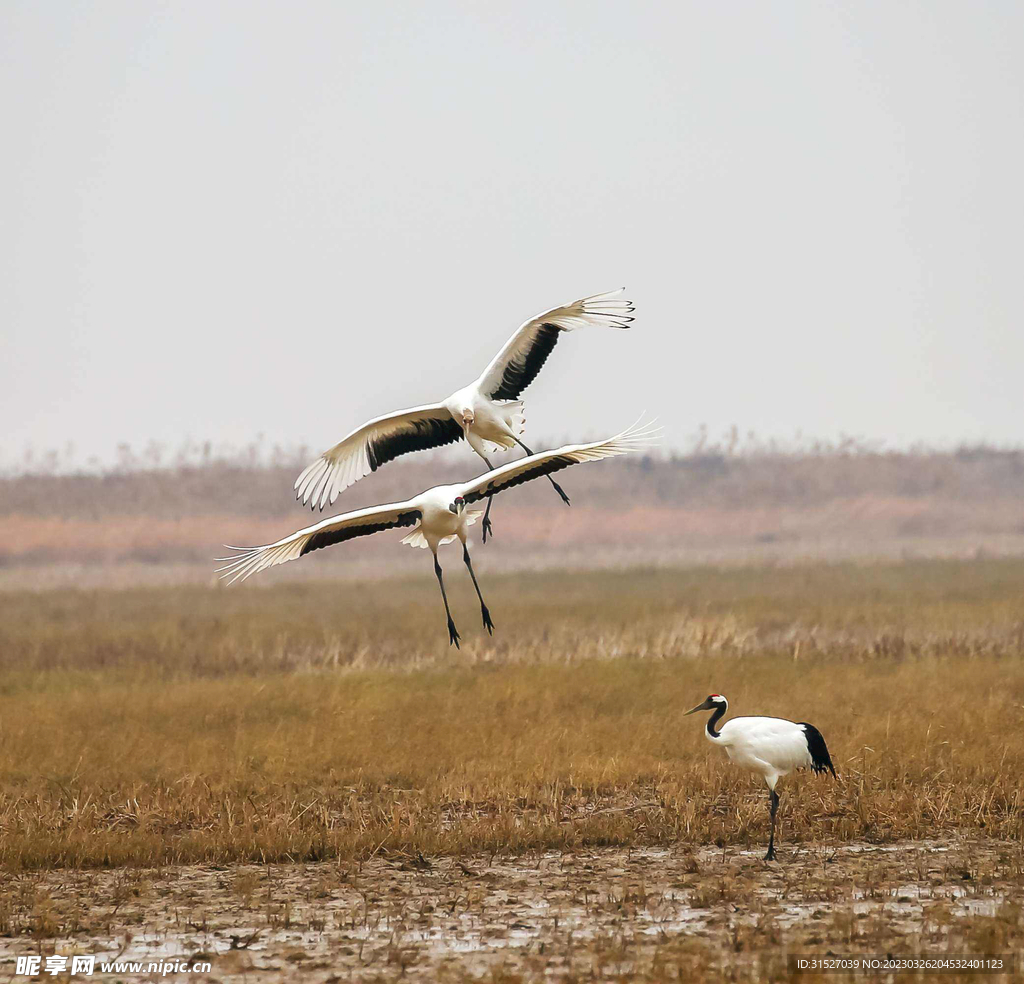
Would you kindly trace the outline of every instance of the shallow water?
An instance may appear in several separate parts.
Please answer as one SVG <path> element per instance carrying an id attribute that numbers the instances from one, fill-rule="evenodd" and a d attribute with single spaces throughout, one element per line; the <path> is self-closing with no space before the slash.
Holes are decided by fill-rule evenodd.
<path id="1" fill-rule="evenodd" d="M 759 851 L 673 848 L 552 852 L 511 859 L 466 858 L 423 861 L 394 855 L 361 863 L 218 867 L 195 866 L 130 873 L 113 871 L 57 872 L 15 878 L 25 911 L 13 913 L 13 926 L 27 932 L 0 940 L 0 959 L 38 951 L 29 932 L 40 904 L 59 915 L 78 911 L 80 925 L 43 940 L 43 952 L 95 953 L 100 960 L 155 961 L 185 956 L 213 961 L 212 980 L 271 981 L 316 971 L 325 979 L 372 973 L 409 980 L 434 980 L 444 970 L 475 976 L 498 966 L 530 976 L 559 977 L 581 959 L 633 963 L 682 945 L 704 946 L 718 960 L 750 961 L 762 941 L 766 952 L 837 944 L 848 931 L 861 945 L 941 945 L 959 920 L 995 916 L 1005 902 L 1023 899 L 1021 845 L 953 840 L 882 845 L 862 843 L 781 850 L 779 863 L 765 864 Z"/>

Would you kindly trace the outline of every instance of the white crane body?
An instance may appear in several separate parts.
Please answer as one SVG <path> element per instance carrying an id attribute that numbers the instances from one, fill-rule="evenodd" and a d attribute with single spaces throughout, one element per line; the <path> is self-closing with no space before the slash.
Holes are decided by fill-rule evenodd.
<path id="1" fill-rule="evenodd" d="M 420 518 L 415 528 L 402 539 L 402 543 L 410 546 L 431 549 L 435 554 L 439 546 L 452 542 L 457 538 L 466 546 L 468 542 L 468 530 L 483 513 L 479 510 L 451 510 L 450 506 L 461 493 L 461 486 L 447 485 L 431 488 L 420 495 L 413 501 L 420 513 Z"/>
<path id="2" fill-rule="evenodd" d="M 762 776 L 770 791 L 771 834 L 766 860 L 775 860 L 774 840 L 776 817 L 779 800 L 776 788 L 779 779 L 799 769 L 808 768 L 816 772 L 830 771 L 835 778 L 836 772 L 823 736 L 813 725 L 774 717 L 760 716 L 735 717 L 715 728 L 728 709 L 728 701 L 721 694 L 711 694 L 703 702 L 686 713 L 691 714 L 704 710 L 714 711 L 705 726 L 705 737 L 713 744 L 724 749 L 730 760 Z"/>
<path id="3" fill-rule="evenodd" d="M 778 779 L 800 768 L 812 768 L 813 762 L 808 747 L 806 734 L 802 726 L 782 718 L 755 716 L 732 718 L 722 725 L 717 737 L 713 737 L 705 728 L 705 737 L 714 744 L 724 748 L 729 758 L 738 765 L 762 774 L 769 788 L 774 789 Z"/>
<path id="4" fill-rule="evenodd" d="M 444 406 L 455 420 L 470 419 L 471 423 L 464 427 L 464 437 L 474 452 L 490 466 L 486 455 L 493 452 L 513 449 L 525 431 L 525 404 L 518 400 L 499 403 L 484 397 L 474 385 L 458 391 L 444 401 Z"/>

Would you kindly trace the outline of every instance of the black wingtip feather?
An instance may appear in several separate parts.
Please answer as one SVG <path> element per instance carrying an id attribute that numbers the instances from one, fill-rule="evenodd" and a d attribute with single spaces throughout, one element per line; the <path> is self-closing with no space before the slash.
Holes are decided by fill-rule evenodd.
<path id="1" fill-rule="evenodd" d="M 799 726 L 803 728 L 806 736 L 808 749 L 812 759 L 812 770 L 818 774 L 829 770 L 834 777 L 838 778 L 830 756 L 827 746 L 823 737 L 816 727 L 806 722 L 798 722 Z"/>

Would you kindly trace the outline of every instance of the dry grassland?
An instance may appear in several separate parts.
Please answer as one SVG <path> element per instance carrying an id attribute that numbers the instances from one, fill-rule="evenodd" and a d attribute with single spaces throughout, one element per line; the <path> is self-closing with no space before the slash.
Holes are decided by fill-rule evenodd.
<path id="1" fill-rule="evenodd" d="M 0 862 L 9 869 L 69 866 L 352 860 L 388 853 L 406 857 L 664 844 L 760 846 L 768 832 L 764 791 L 705 744 L 699 720 L 680 715 L 710 691 L 726 692 L 736 713 L 766 712 L 814 723 L 826 734 L 842 780 L 808 776 L 783 782 L 782 846 L 925 838 L 965 830 L 1012 842 L 1024 837 L 1024 561 L 976 561 L 754 570 L 648 571 L 491 577 L 484 585 L 499 630 L 492 641 L 481 633 L 468 579 L 452 577 L 454 611 L 467 643 L 461 654 L 444 646 L 443 612 L 430 579 L 367 585 L 272 583 L 257 588 L 10 593 L 0 599 Z"/>

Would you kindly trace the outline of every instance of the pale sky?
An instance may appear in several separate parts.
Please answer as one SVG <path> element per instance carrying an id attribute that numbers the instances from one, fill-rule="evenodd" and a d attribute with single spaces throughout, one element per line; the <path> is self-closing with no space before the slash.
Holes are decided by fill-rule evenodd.
<path id="1" fill-rule="evenodd" d="M 608 436 L 646 410 L 665 423 L 667 445 L 683 446 L 701 423 L 778 437 L 859 435 L 897 446 L 916 441 L 1024 443 L 1024 5 L 1014 2 L 512 3 L 3 2 L 0 6 L 0 414 L 0 468 L 19 461 L 24 450 L 76 445 L 78 457 L 111 458 L 117 442 L 204 440 L 326 446 L 371 415 L 440 398 L 475 377 L 519 322 L 560 302 L 626 284 L 639 316 L 632 332 L 580 331 L 563 339 L 525 398 L 533 442 Z"/>

